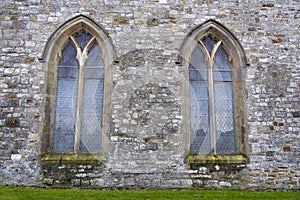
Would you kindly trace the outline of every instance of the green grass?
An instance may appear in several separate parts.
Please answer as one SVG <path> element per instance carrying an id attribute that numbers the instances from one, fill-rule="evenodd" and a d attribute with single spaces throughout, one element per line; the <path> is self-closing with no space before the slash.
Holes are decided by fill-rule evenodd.
<path id="1" fill-rule="evenodd" d="M 9 200 L 20 199 L 24 200 L 28 199 L 33 200 L 42 200 L 53 199 L 57 200 L 78 199 L 82 200 L 89 199 L 114 200 L 115 199 L 132 199 L 153 200 L 164 199 L 162 200 L 175 199 L 180 199 L 187 200 L 191 199 L 195 200 L 199 199 L 203 200 L 224 199 L 232 200 L 237 199 L 259 199 L 284 200 L 282 199 L 300 200 L 300 192 L 282 192 L 278 191 L 272 192 L 239 191 L 228 191 L 224 190 L 220 191 L 210 190 L 115 190 L 117 191 L 109 190 L 108 191 L 102 190 L 90 190 L 68 189 L 47 189 L 33 188 L 11 187 L 0 187 L 0 200 Z"/>

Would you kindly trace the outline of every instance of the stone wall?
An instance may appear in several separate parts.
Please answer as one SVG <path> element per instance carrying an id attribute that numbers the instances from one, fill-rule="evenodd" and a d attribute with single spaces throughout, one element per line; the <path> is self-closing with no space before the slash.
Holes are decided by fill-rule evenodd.
<path id="1" fill-rule="evenodd" d="M 300 167 L 300 95 L 300 45 L 300 17 L 299 2 L 295 0 L 218 1 L 168 0 L 131 1 L 119 0 L 102 1 L 86 0 L 19 0 L 13 1 L 5 0 L 0 2 L 1 41 L 0 58 L 0 185 L 32 185 L 101 187 L 134 188 L 152 188 L 156 187 L 171 188 L 256 188 L 299 189 Z M 87 16 L 101 26 L 111 39 L 116 51 L 115 62 L 108 66 L 112 71 L 112 86 L 109 119 L 109 131 L 104 134 L 107 140 L 104 159 L 98 162 L 90 161 L 60 162 L 41 161 L 41 139 L 43 135 L 47 69 L 42 58 L 47 42 L 53 33 L 67 21 L 79 15 Z M 249 127 L 249 146 L 248 163 L 240 162 L 235 164 L 217 163 L 196 164 L 193 168 L 187 160 L 186 135 L 183 125 L 185 120 L 182 111 L 185 96 L 182 90 L 185 79 L 186 69 L 177 62 L 181 46 L 194 28 L 211 19 L 220 23 L 230 30 L 244 48 L 247 59 L 246 86 L 247 123 Z"/>

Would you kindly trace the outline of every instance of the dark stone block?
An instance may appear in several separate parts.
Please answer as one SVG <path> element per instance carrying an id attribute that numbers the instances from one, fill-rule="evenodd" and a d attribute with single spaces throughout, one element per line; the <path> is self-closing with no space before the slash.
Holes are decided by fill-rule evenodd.
<path id="1" fill-rule="evenodd" d="M 291 151 L 291 147 L 289 146 L 284 146 L 283 149 L 284 152 L 290 152 Z"/>
<path id="2" fill-rule="evenodd" d="M 157 18 L 151 18 L 147 20 L 147 24 L 151 26 L 157 26 L 159 23 L 159 19 Z"/>
<path id="3" fill-rule="evenodd" d="M 274 7 L 274 4 L 268 3 L 270 4 L 263 4 L 262 7 L 267 7 L 271 8 Z"/>
<path id="4" fill-rule="evenodd" d="M 273 151 L 267 151 L 266 153 L 266 157 L 273 157 L 275 152 Z"/>
<path id="5" fill-rule="evenodd" d="M 300 111 L 296 112 L 293 112 L 292 114 L 294 118 L 299 118 L 300 116 Z"/>
<path id="6" fill-rule="evenodd" d="M 151 143 L 147 144 L 147 146 L 148 150 L 153 150 L 154 151 L 158 150 L 158 144 L 156 143 Z"/>
<path id="7" fill-rule="evenodd" d="M 19 119 L 15 118 L 8 118 L 6 119 L 5 120 L 5 126 L 10 127 L 17 127 L 21 124 L 20 123 Z"/>

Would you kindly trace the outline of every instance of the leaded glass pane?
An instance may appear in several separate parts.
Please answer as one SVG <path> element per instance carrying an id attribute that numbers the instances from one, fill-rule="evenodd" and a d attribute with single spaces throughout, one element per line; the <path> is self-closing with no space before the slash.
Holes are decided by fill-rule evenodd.
<path id="1" fill-rule="evenodd" d="M 102 116 L 103 94 L 103 80 L 92 80 L 86 79 L 84 85 L 83 105 L 82 110 L 81 126 L 80 151 L 87 152 L 101 152 L 101 140 L 102 142 L 101 134 L 102 130 L 101 129 Z"/>
<path id="2" fill-rule="evenodd" d="M 53 143 L 52 148 L 53 152 L 72 152 L 74 149 L 75 134 L 76 112 L 77 97 L 78 83 L 78 67 L 77 63 L 75 59 L 76 52 L 74 46 L 69 42 L 63 51 L 62 55 L 63 55 L 58 68 L 58 77 L 57 84 L 56 101 L 55 114 L 53 134 Z"/>
<path id="3" fill-rule="evenodd" d="M 225 70 L 231 71 L 231 67 L 228 61 L 228 57 L 227 54 L 224 49 L 222 45 L 218 48 L 218 49 L 215 56 L 215 62 L 214 69 L 216 70 L 220 70 L 227 71 Z"/>
<path id="4" fill-rule="evenodd" d="M 102 52 L 97 42 L 96 41 L 89 51 L 88 55 L 88 59 L 85 65 L 86 66 L 97 66 L 97 68 L 103 68 L 104 64 L 103 63 L 102 56 Z"/>
<path id="5" fill-rule="evenodd" d="M 93 79 L 103 79 L 104 77 L 104 69 L 102 68 L 85 68 L 84 78 Z"/>
<path id="6" fill-rule="evenodd" d="M 228 57 L 222 46 L 220 46 L 216 53 L 214 69 L 213 68 L 214 87 L 215 109 L 216 131 L 216 153 L 236 153 L 236 141 L 235 128 L 233 106 L 233 93 L 232 72 L 230 64 L 228 62 Z"/>
<path id="7" fill-rule="evenodd" d="M 201 152 L 210 152 L 210 145 L 209 122 L 209 101 L 208 97 L 207 74 L 207 66 L 205 63 L 204 55 L 199 46 L 198 45 L 193 52 L 191 57 L 191 61 L 189 69 L 190 93 L 190 150 L 192 153 Z"/>
<path id="8" fill-rule="evenodd" d="M 76 110 L 74 109 L 64 109 L 57 112 L 56 111 L 55 120 L 55 126 L 53 132 L 53 144 L 52 148 L 53 152 L 73 152 L 74 147 L 75 131 L 75 116 Z"/>
<path id="9" fill-rule="evenodd" d="M 196 69 L 194 66 L 190 65 L 189 73 L 189 77 L 190 81 L 205 81 L 207 78 L 207 70 Z"/>
<path id="10" fill-rule="evenodd" d="M 216 136 L 217 146 L 216 151 L 219 153 L 232 153 L 236 152 L 236 144 L 235 131 L 234 116 L 233 109 L 232 86 L 232 82 L 215 82 L 214 85 L 215 107 L 216 132 Z"/>
<path id="11" fill-rule="evenodd" d="M 76 59 L 77 52 L 76 51 L 76 50 L 73 45 L 72 42 L 69 41 L 65 48 L 64 49 L 62 53 L 62 59 L 60 61 L 59 65 L 60 67 L 65 66 L 77 66 L 78 68 L 78 63 Z"/>
<path id="12" fill-rule="evenodd" d="M 222 46 L 220 46 L 216 53 L 215 60 L 214 70 L 213 71 L 214 81 L 232 81 L 232 70 L 230 65 L 228 62 L 228 57 Z"/>
<path id="13" fill-rule="evenodd" d="M 189 68 L 189 80 L 192 81 L 206 81 L 207 79 L 207 67 L 205 61 L 204 55 L 201 50 L 199 46 L 197 46 L 193 52 L 191 58 L 191 62 Z"/>
<path id="14" fill-rule="evenodd" d="M 84 68 L 84 84 L 83 103 L 82 107 L 81 130 L 80 147 L 80 151 L 85 152 L 101 152 L 102 134 L 102 124 L 103 100 L 104 84 L 103 80 L 104 78 L 104 69 L 102 59 L 102 53 L 99 46 L 96 42 L 89 51 L 88 59 Z"/>
<path id="15" fill-rule="evenodd" d="M 61 79 L 63 80 L 58 80 L 57 85 L 57 91 L 56 106 L 56 110 L 65 109 L 74 109 L 76 108 L 77 90 L 77 80 L 69 80 Z"/>
<path id="16" fill-rule="evenodd" d="M 209 122 L 209 106 L 208 91 L 207 84 L 205 83 L 194 82 L 190 82 L 190 150 L 192 153 L 199 152 L 210 152 L 211 147 L 210 146 Z"/>
<path id="17" fill-rule="evenodd" d="M 80 32 L 82 33 L 77 34 L 74 36 L 76 40 L 79 44 L 82 50 L 86 47 L 87 43 L 91 40 L 92 36 L 88 33 L 84 31 Z"/>
<path id="18" fill-rule="evenodd" d="M 227 82 L 231 82 L 232 80 L 232 72 L 230 71 L 218 71 L 214 70 L 213 73 L 213 77 L 215 82 L 221 81 L 224 82 L 222 81 Z"/>
<path id="19" fill-rule="evenodd" d="M 58 79 L 77 79 L 78 73 L 78 68 L 77 66 L 73 67 L 75 66 L 60 66 L 58 70 Z"/>
<path id="20" fill-rule="evenodd" d="M 96 43 L 95 43 L 90 50 L 89 53 L 88 59 L 85 66 L 84 78 L 95 79 L 103 79 L 104 77 L 104 70 L 102 58 L 102 52 L 98 44 Z"/>
<path id="21" fill-rule="evenodd" d="M 214 45 L 218 42 L 214 40 L 210 37 L 208 37 L 203 40 L 202 41 L 206 48 L 209 53 L 211 53 L 212 50 L 214 46 Z"/>

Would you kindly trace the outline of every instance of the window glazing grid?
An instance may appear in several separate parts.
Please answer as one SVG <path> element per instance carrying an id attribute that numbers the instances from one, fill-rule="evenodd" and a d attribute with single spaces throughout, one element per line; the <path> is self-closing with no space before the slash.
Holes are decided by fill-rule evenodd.
<path id="1" fill-rule="evenodd" d="M 62 58 L 60 61 L 58 68 L 57 93 L 56 98 L 55 117 L 53 135 L 52 152 L 101 152 L 101 147 L 102 139 L 101 135 L 102 129 L 101 125 L 102 119 L 103 102 L 104 80 L 104 65 L 102 59 L 102 52 L 95 38 L 83 31 L 81 33 L 77 34 L 70 38 L 68 43 L 62 53 Z"/>
<path id="2" fill-rule="evenodd" d="M 192 53 L 189 69 L 190 97 L 190 153 L 236 153 L 236 139 L 234 119 L 233 94 L 232 70 L 228 61 L 228 57 L 220 42 L 215 41 L 211 37 L 207 37 L 199 42 L 199 44 Z"/>

